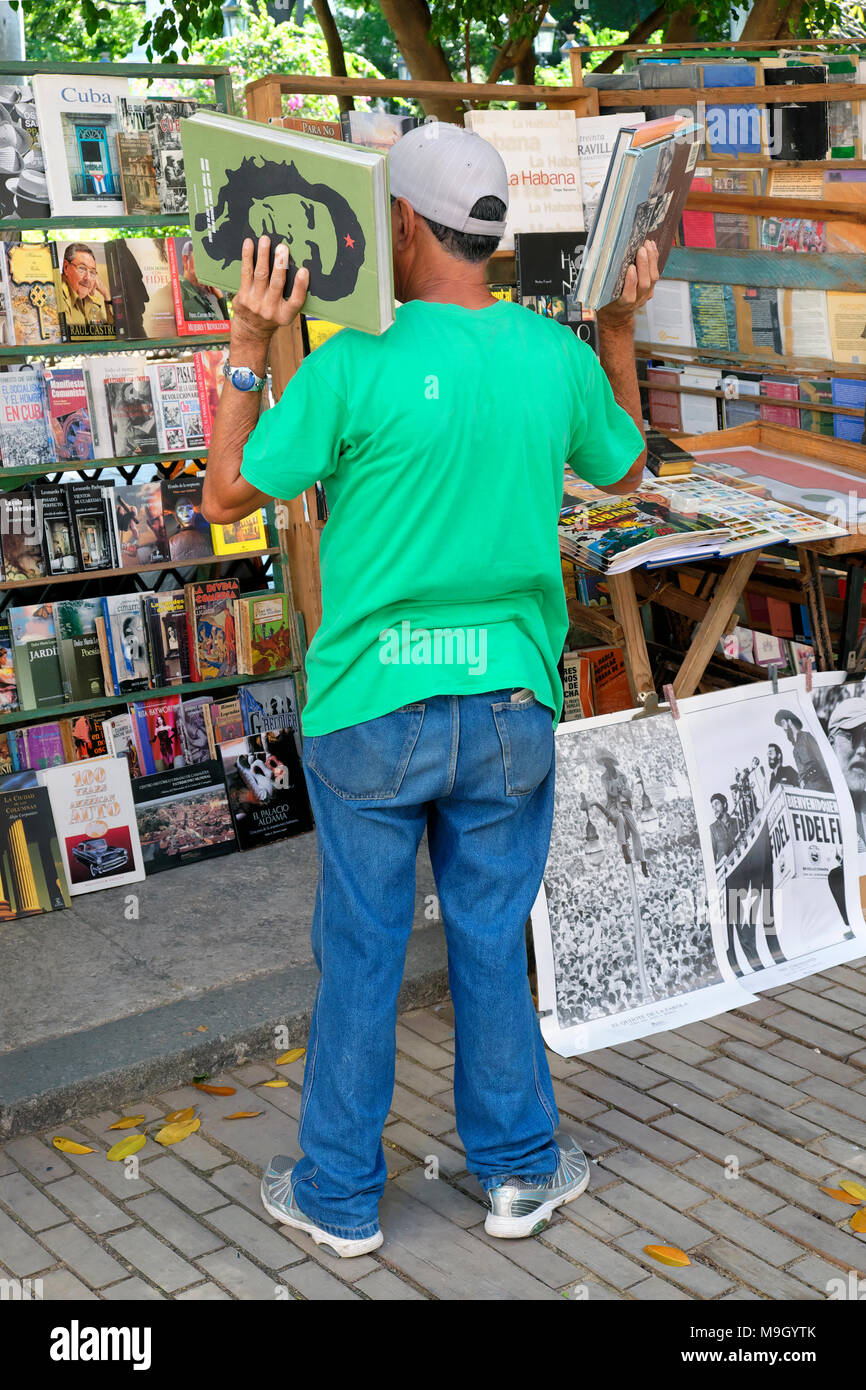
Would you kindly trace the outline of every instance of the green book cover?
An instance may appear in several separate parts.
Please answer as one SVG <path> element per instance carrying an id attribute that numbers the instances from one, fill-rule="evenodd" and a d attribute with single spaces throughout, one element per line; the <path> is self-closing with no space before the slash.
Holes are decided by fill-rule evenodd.
<path id="1" fill-rule="evenodd" d="M 387 158 L 379 152 L 217 113 L 201 112 L 180 122 L 194 252 L 194 273 L 198 282 L 234 293 L 239 288 L 242 246 L 245 238 L 270 235 L 272 252 L 279 241 L 289 244 L 290 260 L 287 291 L 296 268 L 307 267 L 311 277 L 304 310 L 344 326 L 381 334 L 394 320 Z"/>
<path id="2" fill-rule="evenodd" d="M 83 701 L 104 694 L 102 663 L 95 618 L 103 616 L 101 599 L 62 600 L 54 603 L 53 608 L 61 675 L 65 697 L 69 701 Z"/>
<path id="3" fill-rule="evenodd" d="M 13 657 L 22 711 L 47 707 L 63 703 L 64 699 L 53 616 L 50 603 L 8 609 L 13 648 Z"/>

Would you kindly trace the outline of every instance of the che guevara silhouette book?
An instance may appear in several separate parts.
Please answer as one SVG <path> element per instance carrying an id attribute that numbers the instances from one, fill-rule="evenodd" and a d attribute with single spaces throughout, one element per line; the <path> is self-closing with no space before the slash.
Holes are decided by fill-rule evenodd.
<path id="1" fill-rule="evenodd" d="M 284 242 L 291 252 L 285 294 L 289 294 L 296 270 L 305 266 L 311 275 L 304 312 L 377 335 L 393 322 L 394 308 L 387 167 L 386 157 L 377 151 L 218 113 L 201 111 L 180 123 L 195 265 L 184 267 L 198 285 L 235 293 L 240 285 L 242 245 L 246 237 L 270 236 L 272 264 L 276 246 Z"/>

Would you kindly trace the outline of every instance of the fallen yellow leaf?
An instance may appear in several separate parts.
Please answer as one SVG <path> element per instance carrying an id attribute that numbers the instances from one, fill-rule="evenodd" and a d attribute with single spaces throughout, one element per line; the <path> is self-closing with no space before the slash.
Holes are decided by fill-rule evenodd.
<path id="1" fill-rule="evenodd" d="M 649 1245 L 644 1248 L 645 1253 L 649 1254 L 652 1258 L 665 1265 L 681 1267 L 688 1266 L 691 1262 L 688 1256 L 681 1250 L 675 1247 L 656 1245 Z"/>
<path id="2" fill-rule="evenodd" d="M 196 1089 L 211 1095 L 227 1096 L 235 1093 L 236 1088 L 221 1086 L 214 1086 L 203 1083 L 194 1083 Z"/>
<path id="3" fill-rule="evenodd" d="M 302 1047 L 293 1049 L 282 1054 L 276 1058 L 275 1065 L 288 1065 L 298 1060 L 305 1055 L 306 1049 Z"/>
<path id="4" fill-rule="evenodd" d="M 841 1188 L 833 1188 L 821 1186 L 821 1190 L 836 1201 L 853 1205 L 860 1205 L 861 1199 L 852 1195 L 851 1193 Z"/>
<path id="5" fill-rule="evenodd" d="M 855 1232 L 862 1233 L 866 1233 L 866 1211 L 860 1210 L 853 1214 L 850 1220 L 850 1226 Z"/>
<path id="6" fill-rule="evenodd" d="M 147 1142 L 146 1135 L 136 1134 L 120 1140 L 111 1147 L 106 1154 L 106 1158 L 113 1161 L 120 1161 L 140 1150 Z"/>
<path id="7" fill-rule="evenodd" d="M 201 1120 L 197 1118 L 180 1123 L 171 1123 L 166 1125 L 155 1134 L 156 1141 L 166 1146 L 178 1143 L 200 1128 Z"/>
<path id="8" fill-rule="evenodd" d="M 277 1078 L 258 1083 L 258 1084 L 264 1087 L 275 1088 L 287 1087 L 289 1083 L 285 1078 Z"/>
<path id="9" fill-rule="evenodd" d="M 195 1113 L 194 1107 L 188 1107 L 188 1108 L 172 1111 L 165 1116 L 165 1123 L 182 1123 L 193 1118 Z"/>
<path id="10" fill-rule="evenodd" d="M 861 1202 L 866 1203 L 866 1186 L 862 1183 L 852 1180 L 844 1180 L 840 1182 L 840 1189 L 842 1189 Z"/>
<path id="11" fill-rule="evenodd" d="M 109 1126 L 109 1130 L 122 1130 L 132 1128 L 144 1121 L 145 1115 L 138 1115 L 136 1116 L 129 1116 L 123 1117 Z"/>
<path id="12" fill-rule="evenodd" d="M 264 1112 L 239 1111 L 224 1117 L 226 1120 L 234 1120 L 257 1117 L 263 1114 Z"/>
<path id="13" fill-rule="evenodd" d="M 61 1136 L 55 1136 L 52 1141 L 55 1148 L 62 1152 L 81 1155 L 94 1152 L 94 1148 L 83 1145 L 72 1140 Z"/>
<path id="14" fill-rule="evenodd" d="M 196 1031 L 203 1032 L 208 1031 L 207 1026 L 201 1025 L 196 1026 Z"/>

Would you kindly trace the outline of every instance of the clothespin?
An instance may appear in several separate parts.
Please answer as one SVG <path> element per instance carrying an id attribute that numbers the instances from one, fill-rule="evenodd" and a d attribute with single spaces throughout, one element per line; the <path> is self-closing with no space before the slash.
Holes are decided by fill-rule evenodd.
<path id="1" fill-rule="evenodd" d="M 663 686 L 663 695 L 669 706 L 670 712 L 674 719 L 679 719 L 680 715 L 677 699 L 672 684 L 667 684 Z"/>
<path id="2" fill-rule="evenodd" d="M 807 692 L 811 692 L 813 683 L 812 679 L 813 673 L 813 663 L 811 653 L 807 653 L 804 657 L 804 664 L 805 686 Z"/>
<path id="3" fill-rule="evenodd" d="M 645 692 L 639 692 L 638 697 L 642 704 L 641 710 L 632 717 L 633 721 L 648 718 L 659 713 L 659 699 L 657 693 L 653 690 Z"/>
<path id="4" fill-rule="evenodd" d="M 536 1012 L 539 1019 L 546 1018 L 544 1017 L 552 1016 L 554 1010 L 550 1009 L 546 1009 L 544 1010 L 537 1010 Z"/>
<path id="5" fill-rule="evenodd" d="M 768 676 L 772 684 L 773 693 L 778 695 L 778 688 L 779 668 L 777 663 L 768 664 Z"/>

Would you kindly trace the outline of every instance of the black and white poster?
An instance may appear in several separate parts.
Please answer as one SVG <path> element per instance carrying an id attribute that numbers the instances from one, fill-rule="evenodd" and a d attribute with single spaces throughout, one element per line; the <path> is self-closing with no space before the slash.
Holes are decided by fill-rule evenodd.
<path id="1" fill-rule="evenodd" d="M 567 1056 L 696 1021 L 752 1001 L 754 994 L 854 958 L 866 950 L 866 931 L 860 906 L 857 833 L 851 794 L 800 676 L 771 687 L 769 683 L 724 690 L 680 701 L 678 719 L 667 713 L 635 721 L 632 712 L 560 725 L 557 734 L 557 784 L 553 831 L 545 881 L 532 913 L 543 1033 L 550 1048 Z M 861 710 L 853 706 L 841 719 L 848 724 Z"/>
<path id="2" fill-rule="evenodd" d="M 866 680 L 846 681 L 845 672 L 815 674 L 812 701 L 821 726 L 827 737 L 852 800 L 856 829 L 860 876 L 866 875 Z"/>

